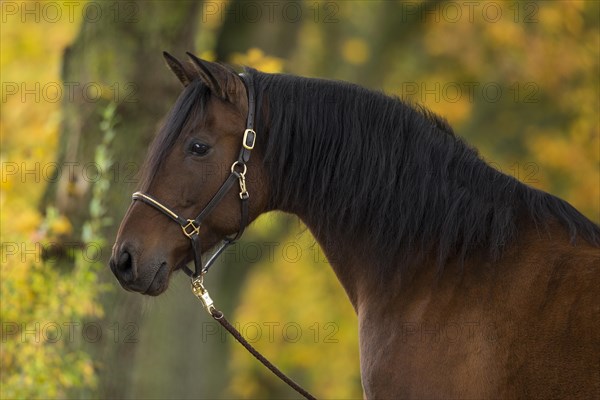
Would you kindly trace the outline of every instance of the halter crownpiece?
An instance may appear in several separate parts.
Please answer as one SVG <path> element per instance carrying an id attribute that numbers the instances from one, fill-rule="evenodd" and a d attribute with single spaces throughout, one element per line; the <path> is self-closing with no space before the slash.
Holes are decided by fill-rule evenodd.
<path id="1" fill-rule="evenodd" d="M 155 208 L 179 224 L 183 232 L 191 241 L 194 258 L 195 271 L 191 271 L 187 266 L 183 267 L 184 272 L 194 280 L 206 273 L 210 267 L 225 249 L 239 239 L 243 233 L 248 223 L 248 203 L 249 195 L 246 185 L 247 162 L 249 161 L 251 153 L 255 146 L 257 134 L 254 130 L 255 100 L 253 82 L 250 75 L 239 74 L 244 82 L 248 93 L 248 113 L 246 127 L 242 140 L 242 144 L 238 158 L 231 166 L 230 174 L 223 184 L 195 219 L 185 219 L 155 198 L 146 193 L 138 191 L 132 194 L 132 200 L 139 200 Z M 237 180 L 240 190 L 241 213 L 240 228 L 236 234 L 230 237 L 226 237 L 215 252 L 203 266 L 201 255 L 200 230 L 202 222 L 207 216 L 220 202 L 230 190 Z"/>

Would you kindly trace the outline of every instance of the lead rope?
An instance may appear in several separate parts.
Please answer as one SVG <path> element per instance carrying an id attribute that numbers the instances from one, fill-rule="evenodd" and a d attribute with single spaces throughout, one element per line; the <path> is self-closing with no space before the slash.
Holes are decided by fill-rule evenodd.
<path id="1" fill-rule="evenodd" d="M 222 311 L 216 309 L 213 301 L 203 284 L 203 275 L 200 275 L 199 277 L 192 279 L 192 290 L 194 294 L 202 303 L 207 312 L 224 328 L 249 352 L 259 361 L 279 378 L 288 385 L 305 398 L 312 400 L 316 400 L 316 398 L 294 381 L 286 375 L 267 359 L 255 349 L 225 317 Z"/>

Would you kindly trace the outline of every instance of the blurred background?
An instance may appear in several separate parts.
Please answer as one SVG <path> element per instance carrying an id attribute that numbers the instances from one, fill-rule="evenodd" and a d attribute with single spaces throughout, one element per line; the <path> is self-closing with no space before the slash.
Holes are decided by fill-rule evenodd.
<path id="1" fill-rule="evenodd" d="M 52 1 L 1 1 L 1 207 L 1 398 L 291 398 L 296 397 L 208 318 L 192 294 L 182 273 L 174 278 L 168 293 L 153 299 L 122 291 L 106 265 L 117 227 L 130 201 L 141 162 L 159 123 L 182 89 L 160 55 L 164 49 L 181 59 L 188 50 L 206 59 L 252 66 L 264 71 L 346 80 L 421 103 L 442 115 L 499 170 L 567 200 L 595 222 L 600 221 L 599 56 L 599 3 L 592 1 L 456 2 L 436 1 L 159 1 Z M 260 218 L 212 271 L 206 283 L 218 305 L 261 352 L 316 395 L 325 398 L 361 398 L 356 317 L 325 258 L 305 227 L 292 216 L 272 213 Z"/>

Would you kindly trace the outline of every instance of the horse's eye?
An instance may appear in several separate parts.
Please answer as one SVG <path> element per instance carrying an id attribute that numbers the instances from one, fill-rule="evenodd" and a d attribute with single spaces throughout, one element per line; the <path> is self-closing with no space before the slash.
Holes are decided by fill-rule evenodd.
<path id="1" fill-rule="evenodd" d="M 199 156 L 203 156 L 207 154 L 211 147 L 203 143 L 197 142 L 191 142 L 189 150 L 191 154 Z"/>

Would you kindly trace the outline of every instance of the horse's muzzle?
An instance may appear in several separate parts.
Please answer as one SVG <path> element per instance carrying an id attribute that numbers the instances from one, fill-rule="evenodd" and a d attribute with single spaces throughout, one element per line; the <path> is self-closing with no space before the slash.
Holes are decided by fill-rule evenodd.
<path id="1" fill-rule="evenodd" d="M 163 292 L 167 288 L 169 271 L 166 262 L 153 263 L 142 271 L 140 268 L 140 261 L 133 250 L 126 246 L 120 246 L 120 248 L 115 248 L 109 263 L 110 268 L 113 273 L 123 288 L 127 290 L 152 295 L 157 295 Z"/>

